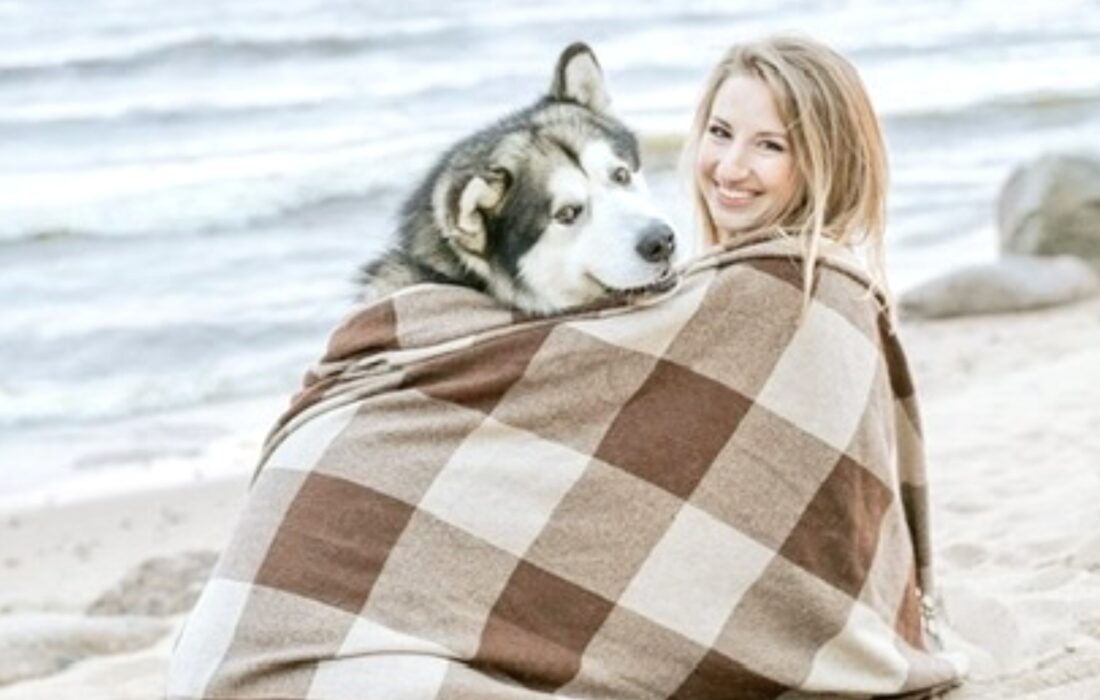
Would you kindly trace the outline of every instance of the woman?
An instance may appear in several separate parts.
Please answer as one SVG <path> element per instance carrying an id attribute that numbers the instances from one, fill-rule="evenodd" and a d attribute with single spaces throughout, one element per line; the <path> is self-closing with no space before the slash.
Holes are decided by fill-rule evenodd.
<path id="1" fill-rule="evenodd" d="M 902 692 L 922 695 L 966 673 L 966 659 L 939 651 L 926 516 L 927 504 L 918 409 L 902 351 L 893 329 L 892 301 L 885 272 L 884 238 L 888 179 L 886 151 L 879 122 L 856 68 L 841 55 L 821 43 L 802 37 L 778 36 L 731 47 L 710 73 L 682 154 L 681 167 L 688 177 L 702 245 L 720 256 L 721 249 L 748 259 L 783 253 L 799 265 L 801 313 L 789 315 L 800 328 L 820 289 L 839 271 L 864 283 L 867 292 L 843 313 L 850 322 L 863 314 L 857 307 L 866 306 L 866 314 L 877 317 L 878 347 L 890 375 L 893 392 L 913 428 L 911 435 L 895 426 L 881 426 L 884 432 L 895 431 L 896 451 L 891 467 L 898 476 L 892 497 L 903 502 L 910 533 L 902 548 L 911 546 L 917 572 L 911 600 L 903 602 L 897 616 L 920 620 L 921 634 L 911 634 L 910 642 L 949 664 L 920 682 L 911 675 Z M 875 685 L 873 663 L 863 678 L 855 672 L 848 688 L 842 679 L 828 688 L 829 692 L 868 692 L 865 682 Z M 843 383 L 846 370 L 820 358 L 810 372 L 831 372 Z M 818 357 L 828 357 L 831 339 L 807 329 L 802 335 L 816 335 Z M 835 306 L 826 290 L 820 307 Z M 768 302 L 770 314 L 784 304 Z M 892 417 L 881 416 L 882 423 L 893 423 Z M 751 303 L 753 292 L 742 296 Z"/>
<path id="2" fill-rule="evenodd" d="M 879 123 L 857 72 L 847 60 L 824 45 L 805 39 L 783 37 L 734 47 L 728 51 L 709 76 L 684 152 L 684 163 L 692 170 L 696 211 L 704 242 L 710 245 L 734 241 L 748 233 L 768 227 L 799 238 L 805 249 L 804 277 L 807 294 L 814 261 L 824 238 L 846 245 L 866 243 L 870 271 L 877 286 L 885 292 L 883 240 L 887 183 L 886 154 Z"/>

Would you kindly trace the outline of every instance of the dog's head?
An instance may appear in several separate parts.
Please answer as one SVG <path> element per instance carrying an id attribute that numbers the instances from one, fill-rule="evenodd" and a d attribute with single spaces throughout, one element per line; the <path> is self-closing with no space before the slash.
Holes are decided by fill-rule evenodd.
<path id="1" fill-rule="evenodd" d="M 653 204 L 640 169 L 639 145 L 634 134 L 608 111 L 610 102 L 598 62 L 590 48 L 578 42 L 560 55 L 549 93 L 532 106 L 509 117 L 457 145 L 449 154 L 447 166 L 433 193 L 433 208 L 437 225 L 469 273 L 480 279 L 492 295 L 529 313 L 549 313 L 614 296 L 623 296 L 671 287 L 675 282 L 672 266 L 677 234 Z"/>

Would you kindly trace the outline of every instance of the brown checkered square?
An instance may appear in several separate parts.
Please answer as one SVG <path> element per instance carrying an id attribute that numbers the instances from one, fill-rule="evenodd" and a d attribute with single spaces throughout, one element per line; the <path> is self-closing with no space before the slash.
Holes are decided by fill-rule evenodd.
<path id="1" fill-rule="evenodd" d="M 882 518 L 893 499 L 893 493 L 877 478 L 845 455 L 838 463 L 807 508 L 802 518 L 781 549 L 781 555 L 857 599 L 870 568 L 877 546 Z"/>
<path id="2" fill-rule="evenodd" d="M 779 696 L 785 691 L 785 687 L 765 677 L 751 671 L 736 661 L 714 651 L 710 651 L 692 673 L 669 699 L 672 700 L 710 700 L 723 697 L 735 697 L 739 700 L 770 700 Z"/>
<path id="3" fill-rule="evenodd" d="M 281 526 L 256 577 L 257 584 L 282 590 L 354 613 L 362 608 L 393 545 L 404 529 L 413 511 L 410 506 L 389 496 L 346 480 L 313 473 L 308 476 L 288 510 Z"/>
<path id="4" fill-rule="evenodd" d="M 890 368 L 889 376 L 891 388 L 896 397 L 902 400 L 911 398 L 914 394 L 914 388 L 906 357 L 897 334 L 897 329 L 893 327 L 887 315 L 883 313 L 878 316 L 879 338 L 879 343 L 886 365 Z"/>
<path id="5" fill-rule="evenodd" d="M 921 604 L 919 592 L 916 585 L 916 570 L 911 568 L 907 581 L 904 593 L 898 607 L 895 623 L 895 629 L 901 638 L 915 649 L 925 650 L 925 645 L 921 615 Z"/>
<path id="6" fill-rule="evenodd" d="M 804 278 L 803 265 L 801 259 L 788 256 L 764 256 L 745 261 L 745 266 L 770 276 L 783 283 L 801 295 L 803 291 Z M 816 292 L 821 276 L 821 270 L 819 266 L 815 271 L 814 278 L 812 283 Z"/>
<path id="7" fill-rule="evenodd" d="M 753 403 L 749 399 L 708 378 L 663 360 L 657 364 L 649 378 L 626 403 L 597 449 L 596 456 L 606 462 L 632 473 L 686 500 Z"/>
<path id="8" fill-rule="evenodd" d="M 375 352 L 394 348 L 397 344 L 397 318 L 393 302 L 388 300 L 367 307 L 348 318 L 344 322 L 333 334 L 330 340 L 325 359 L 331 363 L 365 352 Z"/>
<path id="9" fill-rule="evenodd" d="M 550 332 L 548 326 L 527 329 L 491 339 L 471 347 L 457 350 L 409 367 L 401 388 L 414 388 L 433 398 L 458 404 L 487 414 L 491 412 L 503 395 L 524 373 L 529 363 Z"/>
<path id="10" fill-rule="evenodd" d="M 503 673 L 522 682 L 526 686 L 551 691 L 561 687 L 578 673 L 583 652 L 612 609 L 612 603 L 584 589 L 524 561 L 516 569 L 497 603 L 485 628 L 480 649 L 471 663 L 477 667 Z"/>

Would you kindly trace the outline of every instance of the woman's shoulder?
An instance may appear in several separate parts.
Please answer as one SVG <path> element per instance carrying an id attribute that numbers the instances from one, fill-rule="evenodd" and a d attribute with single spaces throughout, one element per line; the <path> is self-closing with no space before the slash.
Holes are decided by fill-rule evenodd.
<path id="1" fill-rule="evenodd" d="M 825 239 L 814 253 L 812 274 L 806 274 L 807 252 L 797 238 L 771 238 L 733 248 L 714 249 L 703 257 L 710 258 L 719 271 L 719 279 L 731 303 L 739 305 L 747 312 L 803 320 L 823 314 L 839 316 L 868 334 L 877 334 L 881 322 L 889 320 L 887 295 L 874 281 L 859 253 L 850 247 Z M 806 294 L 807 284 L 811 291 Z"/>

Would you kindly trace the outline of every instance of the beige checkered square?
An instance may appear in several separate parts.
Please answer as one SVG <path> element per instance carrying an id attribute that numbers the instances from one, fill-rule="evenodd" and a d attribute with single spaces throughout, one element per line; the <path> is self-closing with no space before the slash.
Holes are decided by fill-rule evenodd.
<path id="1" fill-rule="evenodd" d="M 609 600 L 616 600 L 636 574 L 652 548 L 661 538 L 681 507 L 682 501 L 665 490 L 620 469 L 593 460 L 586 472 L 563 498 L 544 528 L 527 553 L 526 558 L 533 563 L 568 580 L 582 584 Z"/>
<path id="2" fill-rule="evenodd" d="M 484 419 L 483 413 L 451 403 L 427 398 L 415 391 L 397 391 L 375 396 L 361 402 L 357 420 L 342 433 L 342 438 L 328 446 L 318 472 L 336 476 L 370 488 L 410 504 L 416 504 L 421 500 L 443 465 Z"/>
<path id="3" fill-rule="evenodd" d="M 691 498 L 693 504 L 773 549 L 778 549 L 803 515 L 805 509 L 841 457 L 841 453 L 810 434 L 779 418 L 760 405 L 753 405 L 712 465 Z"/>
<path id="4" fill-rule="evenodd" d="M 461 658 L 470 658 L 477 652 L 486 621 L 517 564 L 517 558 L 452 525 L 419 510 L 414 514 L 400 539 L 394 547 L 360 614 L 367 619 L 443 646 Z"/>
<path id="5" fill-rule="evenodd" d="M 738 277 L 720 276 L 713 283 L 692 319 L 670 345 L 664 359 L 716 380 L 744 396 L 755 397 L 767 380 L 775 363 L 774 353 L 760 353 L 762 347 L 782 348 L 788 343 L 797 324 L 797 316 L 801 303 L 801 292 L 773 276 L 745 268 Z"/>
<path id="6" fill-rule="evenodd" d="M 257 663 L 248 659 L 269 659 L 281 649 L 309 650 L 304 657 L 308 659 L 334 657 L 355 621 L 355 616 L 337 608 L 277 589 L 256 585 L 251 590 L 233 633 L 233 639 L 218 672 L 208 685 L 204 698 L 240 697 L 239 685 L 247 685 L 249 698 L 307 697 L 315 667 L 307 663 L 269 663 L 262 674 L 257 674 Z M 309 620 L 309 625 L 299 624 L 303 620 Z"/>
<path id="7" fill-rule="evenodd" d="M 656 363 L 654 357 L 612 345 L 568 325 L 556 328 L 542 345 L 522 377 L 517 380 L 493 411 L 493 417 L 499 421 L 589 454 L 593 452 L 623 405 L 646 379 Z"/>
<path id="8" fill-rule="evenodd" d="M 628 687 L 632 689 L 631 698 L 639 700 L 663 700 L 671 696 L 682 684 L 689 673 L 702 659 L 706 652 L 705 648 L 627 608 L 619 606 L 612 611 L 586 649 L 579 672 L 571 682 L 560 689 L 558 697 L 581 698 L 605 697 L 608 688 Z"/>
<path id="9" fill-rule="evenodd" d="M 817 649 L 837 635 L 846 623 L 853 601 L 850 597 L 816 577 L 809 576 L 800 568 L 781 557 L 775 557 L 758 578 L 728 621 L 714 645 L 716 651 L 751 667 L 758 673 L 791 687 L 797 687 L 810 671 Z M 760 646 L 760 639 L 770 640 L 776 647 Z"/>

